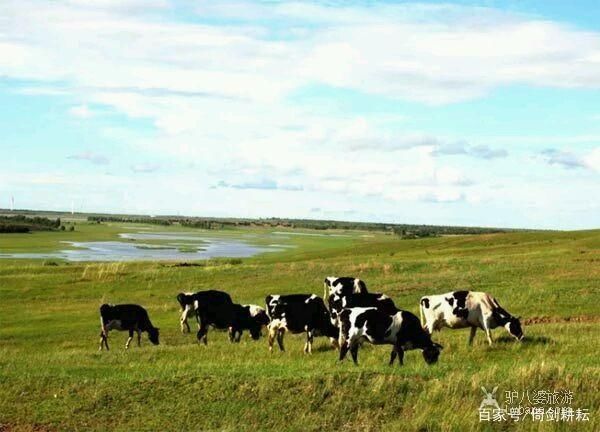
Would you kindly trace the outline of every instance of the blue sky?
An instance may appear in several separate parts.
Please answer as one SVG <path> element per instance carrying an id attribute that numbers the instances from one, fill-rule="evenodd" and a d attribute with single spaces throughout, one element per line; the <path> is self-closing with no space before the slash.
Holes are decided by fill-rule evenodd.
<path id="1" fill-rule="evenodd" d="M 270 216 L 436 224 L 579 229 L 600 227 L 600 59 L 600 7 L 594 2 L 531 1 L 385 2 L 231 2 L 140 0 L 75 0 L 47 2 L 5 0 L 0 5 L 0 181 L 0 207 L 9 207 L 12 196 L 18 208 L 160 214 L 254 217 Z"/>

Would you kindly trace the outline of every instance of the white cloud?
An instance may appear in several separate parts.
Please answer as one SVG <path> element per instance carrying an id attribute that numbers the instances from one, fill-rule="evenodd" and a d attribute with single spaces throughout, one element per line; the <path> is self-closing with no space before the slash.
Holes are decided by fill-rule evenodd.
<path id="1" fill-rule="evenodd" d="M 73 115 L 71 116 L 77 117 L 83 119 L 87 119 L 92 117 L 93 116 L 93 112 L 91 111 L 87 105 L 77 105 L 79 106 L 74 106 L 69 109 L 69 114 Z"/>
<path id="2" fill-rule="evenodd" d="M 107 156 L 90 151 L 86 151 L 84 152 L 68 156 L 67 159 L 86 161 L 90 162 L 97 165 L 107 165 L 110 161 Z"/>
<path id="3" fill-rule="evenodd" d="M 433 156 L 445 156 L 464 155 L 482 159 L 493 159 L 506 157 L 509 153 L 504 149 L 492 148 L 486 145 L 479 145 L 471 146 L 463 141 L 455 141 L 454 142 L 440 143 L 436 145 L 432 152 Z"/>
<path id="4" fill-rule="evenodd" d="M 584 160 L 585 165 L 589 168 L 594 170 L 600 173 L 600 147 L 597 147 L 584 156 L 583 160 Z"/>
<path id="5" fill-rule="evenodd" d="M 454 103 L 481 97 L 495 89 L 511 85 L 600 88 L 600 34 L 486 8 L 377 4 L 367 7 L 331 6 L 303 3 L 199 2 L 197 21 L 177 22 L 158 14 L 171 6 L 165 1 L 120 0 L 45 2 L 6 0 L 0 3 L 0 76 L 28 81 L 24 94 L 73 94 L 82 105 L 70 108 L 70 114 L 87 119 L 93 113 L 89 106 L 102 105 L 132 118 L 147 118 L 157 127 L 157 135 L 124 139 L 130 146 L 147 151 L 151 161 L 166 156 L 197 163 L 207 178 L 193 177 L 195 186 L 188 190 L 189 177 L 172 177 L 168 182 L 178 182 L 186 192 L 198 194 L 201 187 L 224 182 L 227 190 L 205 192 L 240 198 L 274 185 L 279 189 L 303 187 L 303 197 L 318 193 L 330 200 L 306 204 L 307 209 L 348 202 L 355 196 L 376 197 L 393 203 L 484 201 L 492 195 L 481 189 L 482 172 L 452 164 L 460 159 L 436 157 L 455 154 L 501 163 L 513 136 L 469 145 L 458 137 L 447 137 L 405 127 L 392 119 L 376 121 L 358 116 L 339 117 L 312 112 L 309 108 L 291 104 L 288 96 L 314 84 L 352 89 L 360 94 L 377 95 L 434 105 Z M 584 166 L 598 170 L 600 156 L 595 151 L 577 158 Z M 71 158 L 106 164 L 107 157 L 86 151 Z M 159 165 L 130 164 L 133 172 L 157 172 Z M 334 193 L 342 202 L 332 200 Z"/>
<path id="6" fill-rule="evenodd" d="M 157 171 L 160 167 L 160 165 L 151 163 L 139 163 L 141 164 L 136 164 L 131 166 L 132 171 L 136 173 L 152 173 Z"/>
<path id="7" fill-rule="evenodd" d="M 560 150 L 552 148 L 547 149 L 541 152 L 540 155 L 544 161 L 551 165 L 557 165 L 569 169 L 574 169 L 581 168 L 590 170 L 600 172 L 600 147 L 597 147 L 586 153 L 582 154 L 567 150 Z"/>

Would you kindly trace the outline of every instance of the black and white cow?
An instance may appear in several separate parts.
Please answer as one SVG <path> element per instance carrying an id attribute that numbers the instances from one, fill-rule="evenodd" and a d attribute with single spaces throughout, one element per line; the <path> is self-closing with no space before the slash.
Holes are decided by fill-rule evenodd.
<path id="1" fill-rule="evenodd" d="M 391 298 L 384 294 L 378 293 L 360 293 L 341 296 L 334 294 L 330 295 L 328 301 L 331 318 L 333 324 L 339 327 L 338 319 L 339 315 L 343 309 L 357 307 L 373 307 L 389 315 L 395 314 L 398 310 L 398 309 Z"/>
<path id="2" fill-rule="evenodd" d="M 329 276 L 324 279 L 324 298 L 328 299 L 330 295 L 337 295 L 341 297 L 351 294 L 362 293 L 368 293 L 365 282 L 360 279 L 352 277 L 343 277 Z"/>
<path id="3" fill-rule="evenodd" d="M 342 310 L 339 318 L 341 327 L 339 338 L 340 353 L 339 360 L 343 360 L 349 350 L 356 365 L 360 343 L 366 341 L 372 344 L 389 344 L 393 346 L 389 363 L 391 366 L 397 356 L 399 364 L 403 365 L 404 350 L 421 349 L 424 360 L 429 364 L 437 362 L 442 346 L 432 341 L 429 334 L 421 327 L 418 317 L 407 311 L 398 311 L 394 315 L 390 315 L 373 307 L 367 308 L 358 307 Z"/>
<path id="4" fill-rule="evenodd" d="M 283 337 L 286 331 L 295 334 L 306 332 L 307 339 L 304 348 L 304 353 L 311 353 L 313 339 L 317 336 L 325 336 L 330 338 L 336 346 L 339 331 L 331 322 L 329 313 L 322 299 L 314 294 L 295 294 L 291 295 L 268 295 L 265 300 L 269 316 L 271 321 L 268 327 L 269 331 L 269 351 L 272 352 L 275 338 L 281 351 L 284 351 Z"/>
<path id="5" fill-rule="evenodd" d="M 233 320 L 229 328 L 229 337 L 231 342 L 240 342 L 240 340 L 244 330 L 249 330 L 252 338 L 256 340 L 260 337 L 262 327 L 269 324 L 270 320 L 264 308 L 256 305 L 240 305 L 234 304 Z"/>
<path id="6" fill-rule="evenodd" d="M 149 318 L 147 311 L 141 306 L 134 304 L 127 304 L 113 305 L 103 304 L 100 308 L 101 332 L 100 349 L 101 351 L 104 345 L 108 351 L 109 349 L 107 340 L 109 331 L 114 330 L 129 332 L 129 336 L 124 349 L 128 349 L 135 331 L 137 334 L 138 346 L 141 346 L 141 332 L 147 332 L 149 340 L 155 345 L 159 345 L 159 329 L 153 326 Z"/>
<path id="7" fill-rule="evenodd" d="M 235 340 L 239 341 L 243 330 L 249 330 L 253 339 L 258 339 L 267 314 L 256 313 L 256 317 L 252 315 L 250 306 L 246 306 L 234 304 L 229 294 L 225 292 L 216 290 L 206 290 L 197 292 L 191 295 L 179 295 L 178 300 L 186 305 L 193 305 L 199 326 L 197 334 L 197 339 L 207 345 L 207 335 L 209 326 L 219 329 L 228 330 L 231 342 Z"/>
<path id="8" fill-rule="evenodd" d="M 489 344 L 493 343 L 491 330 L 500 326 L 505 327 L 508 332 L 519 341 L 524 337 L 519 318 L 513 316 L 500 306 L 497 300 L 491 295 L 484 292 L 462 291 L 456 291 L 438 295 L 423 296 L 420 301 L 420 312 L 422 325 L 430 334 L 435 330 L 440 330 L 444 327 L 455 329 L 471 327 L 469 342 L 471 346 L 478 327 L 484 330 Z"/>
<path id="9" fill-rule="evenodd" d="M 182 313 L 180 319 L 181 333 L 190 333 L 190 327 L 188 323 L 188 319 L 192 316 L 197 317 L 196 313 L 195 313 L 198 306 L 197 301 L 194 300 L 193 295 L 196 293 L 188 292 L 183 292 L 178 294 L 176 298 L 180 305 Z M 200 328 L 200 324 L 197 320 L 198 328 Z"/>

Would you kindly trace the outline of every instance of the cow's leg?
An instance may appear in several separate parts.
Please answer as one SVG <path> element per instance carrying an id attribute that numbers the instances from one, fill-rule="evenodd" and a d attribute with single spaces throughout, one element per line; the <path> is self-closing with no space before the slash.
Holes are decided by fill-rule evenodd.
<path id="1" fill-rule="evenodd" d="M 471 346 L 475 337 L 477 329 L 478 328 L 474 326 L 472 327 L 471 328 L 470 335 L 468 344 Z"/>
<path id="2" fill-rule="evenodd" d="M 137 332 L 137 341 L 138 347 L 141 347 L 141 337 L 142 331 L 138 329 Z"/>
<path id="3" fill-rule="evenodd" d="M 394 347 L 391 352 L 389 366 L 392 366 L 397 355 L 396 349 Z"/>
<path id="4" fill-rule="evenodd" d="M 340 361 L 344 360 L 349 348 L 349 343 L 346 341 L 344 341 L 340 343 L 340 348 L 339 361 Z"/>
<path id="5" fill-rule="evenodd" d="M 424 324 L 422 324 L 422 328 L 428 333 L 431 335 L 433 333 L 434 327 L 434 321 L 429 317 L 427 313 L 424 313 Z"/>
<path id="6" fill-rule="evenodd" d="M 281 351 L 285 351 L 283 341 L 285 332 L 285 328 L 279 328 L 277 334 L 277 340 L 280 350 Z"/>
<path id="7" fill-rule="evenodd" d="M 100 342 L 99 351 L 102 351 L 104 345 L 105 347 L 106 345 L 107 352 L 109 349 L 107 341 L 107 336 L 104 330 L 102 330 L 100 336 Z"/>
<path id="8" fill-rule="evenodd" d="M 493 344 L 493 341 L 490 326 L 487 319 L 485 319 L 483 320 L 484 326 L 484 330 L 486 334 L 487 339 L 490 346 Z"/>
<path id="9" fill-rule="evenodd" d="M 200 328 L 197 333 L 197 338 L 199 342 L 202 341 L 206 346 L 207 344 L 207 335 L 208 329 L 206 325 L 205 326 L 203 322 L 201 319 L 201 323 Z"/>
<path id="10" fill-rule="evenodd" d="M 396 348 L 398 359 L 399 366 L 403 366 L 404 355 L 404 351 L 402 347 L 400 347 Z"/>
<path id="11" fill-rule="evenodd" d="M 188 319 L 190 311 L 190 307 L 186 306 L 181 315 L 180 321 L 181 331 L 183 333 L 188 333 L 190 332 L 190 328 L 188 323 Z"/>
<path id="12" fill-rule="evenodd" d="M 312 349 L 313 335 L 312 331 L 308 330 L 307 331 L 307 340 L 305 345 L 304 352 L 307 353 L 312 354 Z"/>
<path id="13" fill-rule="evenodd" d="M 273 350 L 273 346 L 276 336 L 278 330 L 276 325 L 269 325 L 268 328 L 268 338 L 269 352 L 273 353 L 272 352 Z"/>
<path id="14" fill-rule="evenodd" d="M 235 342 L 239 343 L 243 334 L 243 331 L 242 330 L 238 330 L 236 334 Z"/>
<path id="15" fill-rule="evenodd" d="M 235 331 L 234 331 L 233 327 L 229 327 L 228 330 L 228 335 L 230 342 L 234 342 L 235 335 Z"/>
<path id="16" fill-rule="evenodd" d="M 129 332 L 129 336 L 126 343 L 125 348 L 126 350 L 129 349 L 130 344 L 133 338 L 134 329 L 130 329 Z"/>
<path id="17" fill-rule="evenodd" d="M 351 346 L 350 350 L 353 361 L 355 365 L 358 365 L 358 354 L 359 344 L 357 343 L 352 346 Z"/>

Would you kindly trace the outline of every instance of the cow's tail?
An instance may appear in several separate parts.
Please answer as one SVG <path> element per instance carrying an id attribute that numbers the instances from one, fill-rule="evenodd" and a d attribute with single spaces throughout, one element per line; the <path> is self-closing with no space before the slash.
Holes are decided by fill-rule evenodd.
<path id="1" fill-rule="evenodd" d="M 419 306 L 419 311 L 420 321 L 422 328 L 425 328 L 424 315 L 423 306 L 424 308 L 424 298 L 421 298 Z"/>
<path id="2" fill-rule="evenodd" d="M 323 283 L 324 287 L 324 293 L 323 298 L 325 301 L 328 299 L 329 291 L 328 293 L 330 285 L 329 284 L 329 279 L 327 278 L 325 278 Z"/>

